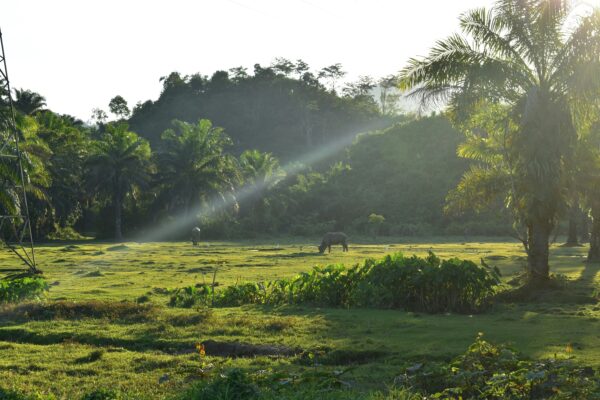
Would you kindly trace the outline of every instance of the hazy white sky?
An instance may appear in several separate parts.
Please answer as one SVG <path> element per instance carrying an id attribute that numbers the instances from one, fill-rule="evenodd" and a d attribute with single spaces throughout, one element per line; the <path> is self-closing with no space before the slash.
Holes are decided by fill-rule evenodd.
<path id="1" fill-rule="evenodd" d="M 50 108 L 61 113 L 68 113 L 88 121 L 93 107 L 106 108 L 110 98 L 120 93 L 132 107 L 136 102 L 157 98 L 160 92 L 159 78 L 173 71 L 189 74 L 197 72 L 208 75 L 215 71 L 242 65 L 252 70 L 253 63 L 268 65 L 275 57 L 302 58 L 314 69 L 340 62 L 348 73 L 349 80 L 365 74 L 377 77 L 397 72 L 409 57 L 425 54 L 433 42 L 457 30 L 457 15 L 470 8 L 491 5 L 493 0 L 260 0 L 101 0 L 5 0 L 0 7 L 0 25 L 3 35 L 11 85 L 15 88 L 29 88 L 44 95 Z"/>

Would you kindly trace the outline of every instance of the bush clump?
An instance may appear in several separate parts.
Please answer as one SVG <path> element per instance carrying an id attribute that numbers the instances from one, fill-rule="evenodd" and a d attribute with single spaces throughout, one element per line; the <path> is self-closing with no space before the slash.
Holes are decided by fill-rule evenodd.
<path id="1" fill-rule="evenodd" d="M 368 259 L 362 264 L 348 269 L 341 265 L 330 265 L 324 268 L 316 267 L 309 273 L 303 273 L 292 279 L 277 280 L 264 283 L 247 283 L 216 290 L 209 285 L 192 286 L 177 289 L 171 293 L 170 306 L 191 307 L 195 305 L 214 306 L 239 306 L 245 304 L 279 305 L 286 304 L 309 304 L 319 306 L 401 309 L 434 313 L 443 312 L 468 313 L 478 311 L 487 306 L 499 280 L 499 270 L 488 267 L 483 261 L 481 267 L 471 261 L 457 259 L 441 260 L 432 253 L 425 258 L 415 256 L 406 257 L 398 253 L 379 260 Z"/>
<path id="2" fill-rule="evenodd" d="M 259 391 L 257 387 L 248 376 L 242 371 L 238 369 L 234 369 L 228 373 L 218 377 L 207 384 L 201 383 L 193 386 L 179 399 L 192 400 L 251 400 L 259 398 Z"/>
<path id="3" fill-rule="evenodd" d="M 4 279 L 0 279 L 0 304 L 5 303 L 16 303 L 24 300 L 33 299 L 37 300 L 43 297 L 49 286 L 43 278 L 39 277 L 22 277 L 24 278 Z"/>
<path id="4" fill-rule="evenodd" d="M 426 398 L 435 398 L 448 399 L 452 398 L 473 399 L 582 399 L 600 398 L 600 378 L 591 367 L 576 366 L 570 360 L 558 359 L 531 361 L 520 357 L 518 353 L 504 346 L 497 346 L 485 341 L 481 333 L 466 352 L 448 363 L 416 364 L 408 368 L 404 374 L 396 379 L 396 384 L 424 394 Z"/>

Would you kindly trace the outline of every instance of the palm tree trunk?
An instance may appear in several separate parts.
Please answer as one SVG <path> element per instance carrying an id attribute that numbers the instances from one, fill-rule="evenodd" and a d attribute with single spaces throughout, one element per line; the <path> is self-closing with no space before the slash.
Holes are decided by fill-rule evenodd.
<path id="1" fill-rule="evenodd" d="M 582 216 L 580 227 L 580 243 L 586 243 L 590 241 L 589 225 L 588 216 L 586 213 L 581 213 L 581 218 Z"/>
<path id="2" fill-rule="evenodd" d="M 587 262 L 592 263 L 596 263 L 600 262 L 600 206 L 593 206 L 592 209 L 592 227 L 590 241 L 590 248 L 588 253 Z"/>
<path id="3" fill-rule="evenodd" d="M 577 246 L 579 245 L 578 241 L 577 232 L 577 223 L 575 219 L 576 218 L 571 217 L 570 219 L 569 217 L 569 224 L 567 242 L 566 240 L 565 246 Z"/>
<path id="4" fill-rule="evenodd" d="M 116 196 L 115 199 L 114 203 L 115 223 L 115 240 L 120 242 L 123 239 L 122 234 L 122 205 L 121 201 L 120 196 Z"/>
<path id="5" fill-rule="evenodd" d="M 115 179 L 115 184 L 113 196 L 113 200 L 115 221 L 115 240 L 119 242 L 123 240 L 122 233 L 122 199 L 120 187 L 120 180 L 118 176 Z"/>
<path id="6" fill-rule="evenodd" d="M 549 242 L 550 234 L 552 229 L 548 224 L 541 221 L 532 221 L 528 227 L 528 265 L 530 278 L 533 283 L 542 283 L 549 278 Z"/>

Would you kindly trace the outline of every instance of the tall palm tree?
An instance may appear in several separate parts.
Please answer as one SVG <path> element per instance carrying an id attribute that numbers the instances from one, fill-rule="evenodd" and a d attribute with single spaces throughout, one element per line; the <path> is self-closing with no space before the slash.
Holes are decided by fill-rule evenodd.
<path id="1" fill-rule="evenodd" d="M 48 146 L 38 135 L 38 125 L 34 118 L 28 116 L 18 115 L 15 122 L 20 135 L 19 146 L 21 157 L 21 163 L 23 170 L 24 188 L 31 200 L 36 200 L 47 204 L 47 196 L 46 189 L 51 185 L 51 179 L 46 164 L 51 152 Z M 20 171 L 17 159 L 10 157 L 0 157 L 0 205 L 1 213 L 8 215 L 21 215 L 23 206 Z M 13 141 L 6 141 L 6 146 L 3 150 L 3 154 L 16 154 L 17 150 Z"/>
<path id="2" fill-rule="evenodd" d="M 173 121 L 174 129 L 167 129 L 161 136 L 163 150 L 158 154 L 159 176 L 160 183 L 164 186 L 169 195 L 169 208 L 181 208 L 187 216 L 191 211 L 210 201 L 210 196 L 217 196 L 224 200 L 226 196 L 232 196 L 234 183 L 237 178 L 237 171 L 232 157 L 224 153 L 225 149 L 232 144 L 231 139 L 227 136 L 222 128 L 214 127 L 209 120 L 203 119 L 196 124 L 192 124 L 177 120 Z"/>
<path id="3" fill-rule="evenodd" d="M 475 9 L 460 16 L 460 24 L 463 34 L 456 34 L 438 42 L 424 59 L 411 59 L 401 74 L 401 85 L 419 97 L 423 104 L 448 103 L 450 114 L 457 121 L 467 119 L 480 102 L 505 105 L 510 109 L 506 120 L 508 143 L 512 165 L 510 203 L 520 224 L 526 228 L 525 247 L 527 251 L 529 272 L 533 282 L 545 281 L 549 275 L 549 238 L 563 200 L 562 185 L 576 139 L 573 110 L 581 100 L 596 94 L 598 87 L 598 68 L 597 55 L 600 48 L 600 17 L 597 11 L 581 20 L 574 29 L 569 29 L 570 3 L 565 0 L 498 0 L 492 9 Z M 515 130 L 509 136 L 508 125 L 515 125 Z"/>
<path id="4" fill-rule="evenodd" d="M 14 107 L 23 114 L 30 115 L 34 114 L 39 111 L 43 110 L 46 105 L 46 99 L 39 94 L 30 90 L 19 89 L 15 89 L 15 96 Z"/>
<path id="5" fill-rule="evenodd" d="M 111 199 L 114 208 L 115 228 L 115 240 L 122 241 L 122 218 L 123 202 L 125 198 L 135 187 L 142 186 L 148 181 L 150 164 L 151 150 L 148 142 L 134 133 L 128 130 L 128 125 L 123 123 L 108 124 L 105 131 L 100 140 L 94 141 L 91 146 L 91 153 L 87 163 L 89 169 L 88 176 L 88 183 L 93 189 L 105 191 Z"/>
<path id="6" fill-rule="evenodd" d="M 272 153 L 262 152 L 258 150 L 246 150 L 240 155 L 239 162 L 247 194 L 246 198 L 247 212 L 255 212 L 259 203 L 264 197 L 265 191 L 271 189 L 285 177 L 285 172 L 280 166 L 277 158 L 272 155 Z"/>

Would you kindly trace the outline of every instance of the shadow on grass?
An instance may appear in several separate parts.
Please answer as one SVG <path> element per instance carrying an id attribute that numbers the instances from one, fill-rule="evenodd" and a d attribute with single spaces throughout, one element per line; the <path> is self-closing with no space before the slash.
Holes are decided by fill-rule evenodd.
<path id="1" fill-rule="evenodd" d="M 264 258 L 295 258 L 314 257 L 323 256 L 323 254 L 316 251 L 314 252 L 300 252 L 285 254 L 283 254 L 265 255 Z"/>
<path id="2" fill-rule="evenodd" d="M 166 341 L 157 334 L 148 332 L 131 339 L 112 337 L 106 337 L 99 334 L 66 332 L 44 332 L 34 331 L 23 328 L 0 328 L 0 341 L 40 345 L 52 345 L 70 343 L 89 345 L 99 347 L 112 347 L 123 348 L 128 350 L 141 352 L 146 351 L 159 351 L 171 354 L 193 349 L 193 344 L 185 342 Z"/>

